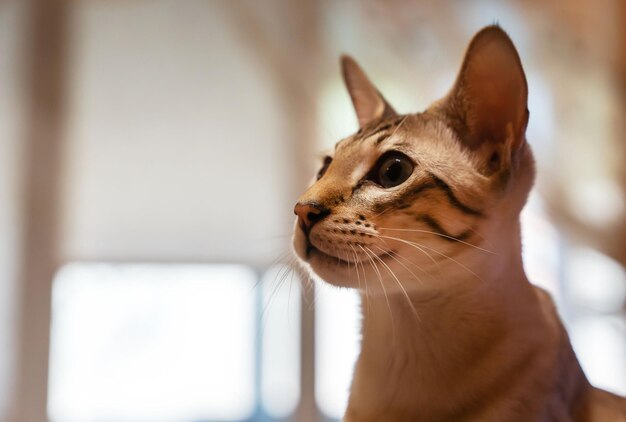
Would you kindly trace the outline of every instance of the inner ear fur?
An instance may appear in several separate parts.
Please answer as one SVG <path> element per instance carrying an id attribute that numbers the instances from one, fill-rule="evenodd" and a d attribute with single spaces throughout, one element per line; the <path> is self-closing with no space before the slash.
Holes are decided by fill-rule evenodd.
<path id="1" fill-rule="evenodd" d="M 358 118 L 359 126 L 361 128 L 374 121 L 396 116 L 397 114 L 375 87 L 355 60 L 344 54 L 341 58 L 341 67 L 344 80 Z"/>
<path id="2" fill-rule="evenodd" d="M 511 155 L 518 151 L 525 141 L 525 132 L 528 120 L 527 98 L 528 94 L 527 83 L 519 56 L 513 43 L 506 33 L 499 26 L 489 26 L 478 32 L 470 42 L 458 76 L 454 86 L 443 103 L 445 113 L 449 115 L 463 142 L 468 148 L 479 153 L 488 167 L 501 166 L 511 159 Z"/>

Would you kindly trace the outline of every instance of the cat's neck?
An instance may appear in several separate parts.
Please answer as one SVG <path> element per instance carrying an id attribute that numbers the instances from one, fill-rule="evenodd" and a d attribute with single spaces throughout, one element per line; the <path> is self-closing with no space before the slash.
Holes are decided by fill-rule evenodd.
<path id="1" fill-rule="evenodd" d="M 481 385 L 487 390 L 493 386 L 487 382 L 489 372 L 501 373 L 506 366 L 514 367 L 527 357 L 524 353 L 508 353 L 522 343 L 530 350 L 541 347 L 542 338 L 551 338 L 547 333 L 555 328 L 546 323 L 542 306 L 533 287 L 525 276 L 520 255 L 518 234 L 512 243 L 497 245 L 499 253 L 476 261 L 481 263 L 451 275 L 456 280 L 440 280 L 448 289 L 396 294 L 389 297 L 362 295 L 363 323 L 362 351 L 358 362 L 352 391 L 355 400 L 359 400 L 361 409 L 370 406 L 375 413 L 377 399 L 373 395 L 383 385 L 386 392 L 398 391 L 394 398 L 386 397 L 381 403 L 395 402 L 400 407 L 417 405 L 413 387 L 419 386 L 421 392 L 420 399 L 430 402 L 428 409 L 436 409 L 435 403 L 445 397 L 450 402 L 440 404 L 445 408 L 449 403 L 478 397 Z M 476 395 L 468 394 L 461 379 L 468 381 Z M 402 392 L 412 393 L 403 398 Z M 376 386 L 370 394 L 370 386 Z M 477 380 L 484 379 L 485 385 Z"/>
<path id="2" fill-rule="evenodd" d="M 431 358 L 449 362 L 456 360 L 450 354 L 456 351 L 467 356 L 468 351 L 482 353 L 475 345 L 482 337 L 495 338 L 504 332 L 511 332 L 512 326 L 519 323 L 520 315 L 525 315 L 527 325 L 529 315 L 541 316 L 540 304 L 534 288 L 528 281 L 523 270 L 521 259 L 513 255 L 496 257 L 481 264 L 486 270 L 470 264 L 454 273 L 452 281 L 441 279 L 440 284 L 445 288 L 420 291 L 399 292 L 392 295 L 362 296 L 363 328 L 363 351 L 370 349 L 380 351 L 388 349 L 390 353 L 396 353 L 404 347 L 409 347 L 413 350 L 440 348 L 445 349 Z"/>
<path id="3" fill-rule="evenodd" d="M 370 343 L 380 343 L 375 347 L 378 351 L 388 348 L 394 352 L 405 346 L 413 348 L 455 345 L 450 348 L 465 353 L 464 343 L 475 344 L 477 337 L 488 336 L 493 338 L 502 330 L 510 331 L 510 325 L 518 321 L 520 315 L 540 315 L 540 307 L 534 287 L 529 283 L 522 269 L 511 268 L 498 274 L 491 273 L 492 280 L 485 278 L 486 274 L 472 270 L 473 274 L 468 273 L 466 287 L 455 279 L 452 291 L 435 290 L 420 292 L 395 293 L 391 295 L 362 296 L 363 328 L 363 349 L 366 350 Z M 451 361 L 448 355 L 441 360 Z M 446 350 L 445 356 L 451 352 Z"/>

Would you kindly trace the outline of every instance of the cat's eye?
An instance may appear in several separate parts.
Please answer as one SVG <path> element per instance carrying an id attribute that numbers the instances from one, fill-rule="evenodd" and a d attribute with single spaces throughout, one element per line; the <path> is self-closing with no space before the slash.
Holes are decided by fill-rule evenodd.
<path id="1" fill-rule="evenodd" d="M 329 166 L 332 161 L 332 157 L 328 156 L 327 155 L 324 159 L 322 167 L 320 169 L 317 174 L 316 179 L 316 180 L 320 180 L 326 172 Z"/>
<path id="2" fill-rule="evenodd" d="M 378 161 L 372 172 L 370 174 L 370 179 L 384 188 L 389 188 L 397 186 L 401 184 L 407 180 L 413 172 L 414 166 L 413 161 L 405 155 L 396 151 L 392 151 L 383 155 Z"/>

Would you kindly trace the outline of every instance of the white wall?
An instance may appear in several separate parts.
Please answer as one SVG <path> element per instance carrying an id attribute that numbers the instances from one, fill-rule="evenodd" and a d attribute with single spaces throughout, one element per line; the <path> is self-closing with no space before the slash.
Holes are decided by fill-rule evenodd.
<path id="1" fill-rule="evenodd" d="M 76 3 L 72 22 L 73 39 L 71 68 L 69 140 L 66 162 L 62 251 L 67 259 L 235 261 L 266 264 L 278 255 L 287 238 L 292 220 L 292 204 L 288 155 L 283 153 L 285 142 L 281 125 L 280 104 L 264 68 L 242 45 L 235 28 L 228 25 L 219 3 L 194 0 L 180 3 L 162 1 L 146 2 L 117 2 L 97 1 Z"/>

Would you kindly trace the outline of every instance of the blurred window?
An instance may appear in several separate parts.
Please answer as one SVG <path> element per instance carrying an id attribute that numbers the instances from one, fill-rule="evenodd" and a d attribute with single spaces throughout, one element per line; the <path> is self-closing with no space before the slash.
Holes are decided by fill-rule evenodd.
<path id="1" fill-rule="evenodd" d="M 291 294 L 285 289 L 277 290 L 281 274 L 287 275 L 288 269 L 274 268 L 265 275 L 262 292 L 255 288 L 259 278 L 251 268 L 239 265 L 198 265 L 75 263 L 61 268 L 54 282 L 49 385 L 49 414 L 52 421 L 144 421 L 251 420 L 260 406 L 256 377 L 259 333 L 263 347 L 262 360 L 265 381 L 262 388 L 264 406 L 271 415 L 283 417 L 293 412 L 299 400 L 299 282 L 292 283 Z M 263 325 L 257 330 L 262 301 L 267 303 Z"/>
<path id="2" fill-rule="evenodd" d="M 300 281 L 289 267 L 281 266 L 276 266 L 267 271 L 263 277 L 260 331 L 262 338 L 261 363 L 261 396 L 264 409 L 269 416 L 275 418 L 285 418 L 294 412 L 299 402 L 300 396 L 300 326 L 301 296 Z"/>
<path id="3" fill-rule="evenodd" d="M 354 366 L 360 350 L 360 324 L 361 320 L 360 305 L 360 299 L 357 293 L 351 290 L 335 288 L 319 282 L 316 286 L 316 331 L 316 361 L 315 394 L 318 407 L 325 416 L 335 419 L 341 419 L 346 408 Z"/>

